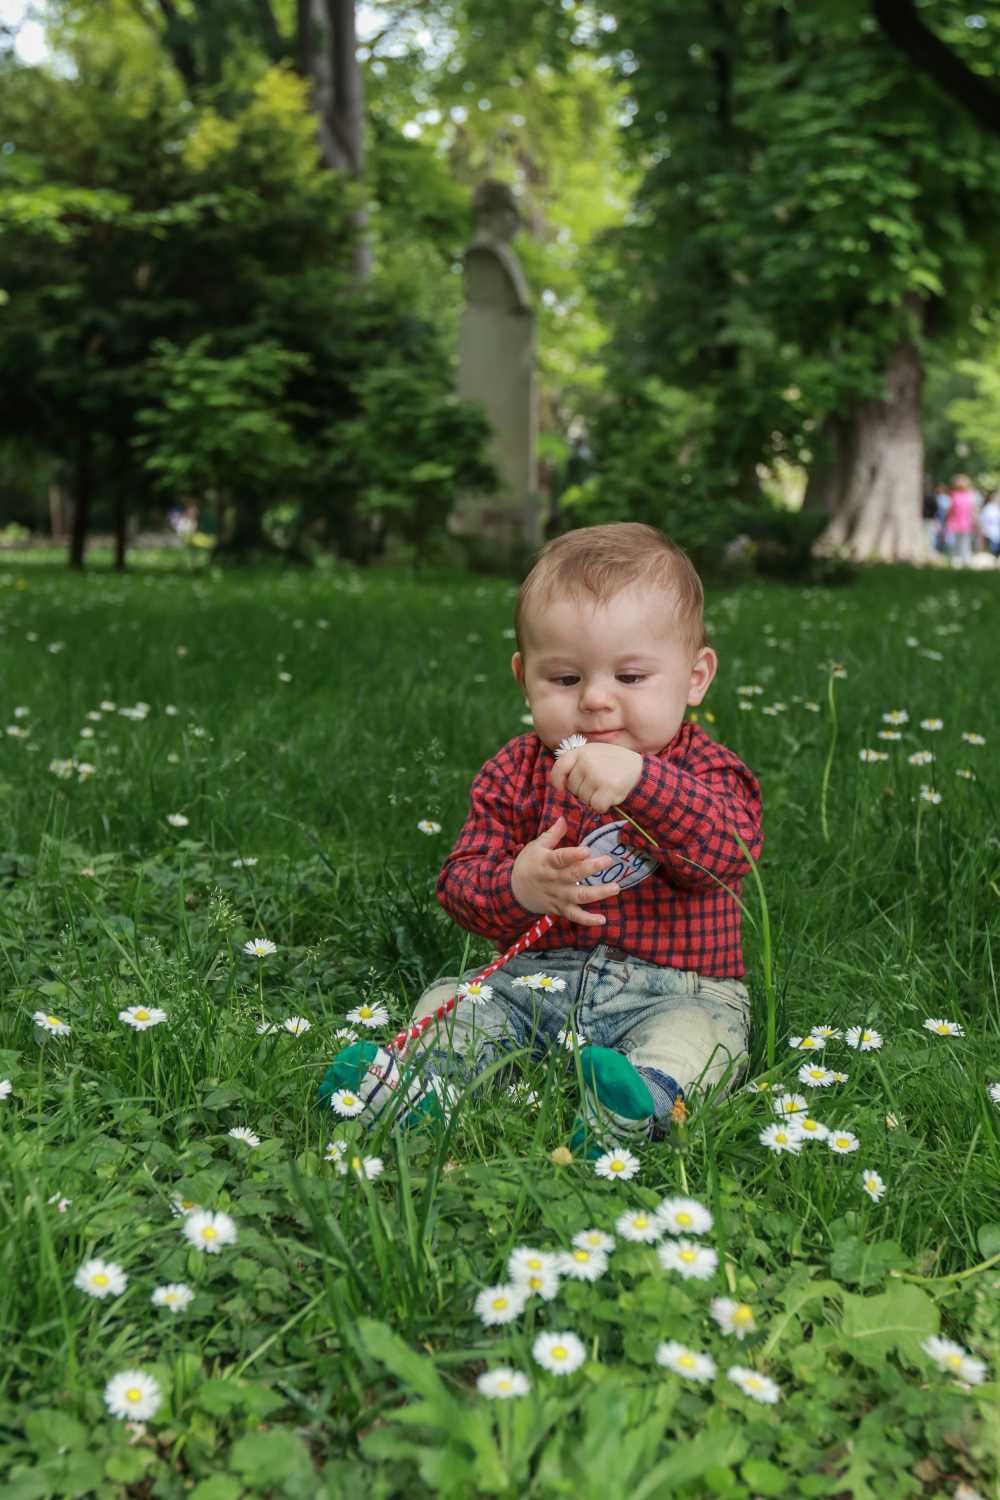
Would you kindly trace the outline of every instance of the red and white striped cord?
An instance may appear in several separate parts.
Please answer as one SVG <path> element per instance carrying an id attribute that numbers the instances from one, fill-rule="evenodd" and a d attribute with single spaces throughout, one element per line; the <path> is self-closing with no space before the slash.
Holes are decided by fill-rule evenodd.
<path id="1" fill-rule="evenodd" d="M 508 948 L 479 974 L 476 982 L 481 982 L 534 945 L 553 925 L 556 919 L 554 915 L 543 915 Z M 396 1035 L 386 1046 L 397 1053 L 402 1052 L 410 1041 L 418 1040 L 429 1027 L 442 1020 L 453 1011 L 464 997 L 456 994 L 433 1012 L 423 1017 L 409 1028 Z"/>

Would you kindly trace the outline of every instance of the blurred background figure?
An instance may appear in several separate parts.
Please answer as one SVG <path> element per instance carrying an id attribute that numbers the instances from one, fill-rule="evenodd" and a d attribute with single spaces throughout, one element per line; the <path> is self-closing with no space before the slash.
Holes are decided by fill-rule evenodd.
<path id="1" fill-rule="evenodd" d="M 946 549 L 954 567 L 967 565 L 971 559 L 978 518 L 977 493 L 972 488 L 968 475 L 957 475 L 950 493 L 950 501 L 944 525 Z"/>

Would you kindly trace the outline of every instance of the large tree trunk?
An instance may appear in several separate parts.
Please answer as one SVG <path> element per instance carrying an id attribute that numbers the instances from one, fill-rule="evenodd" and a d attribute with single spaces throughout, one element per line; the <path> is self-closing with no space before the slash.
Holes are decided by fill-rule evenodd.
<path id="1" fill-rule="evenodd" d="M 70 567 L 80 571 L 84 569 L 84 559 L 93 488 L 93 442 L 91 433 L 85 430 L 78 435 L 74 479 L 72 528 L 70 541 L 69 562 Z"/>
<path id="2" fill-rule="evenodd" d="M 128 518 L 127 500 L 124 489 L 120 488 L 115 492 L 114 503 L 114 519 L 115 551 L 114 566 L 116 571 L 124 572 L 126 568 Z"/>
<path id="3" fill-rule="evenodd" d="M 829 415 L 825 419 L 814 447 L 814 457 L 810 467 L 803 502 L 803 511 L 833 515 L 839 497 L 847 488 L 849 481 L 849 425 L 838 415 Z"/>
<path id="4" fill-rule="evenodd" d="M 819 553 L 840 553 L 858 561 L 911 562 L 925 560 L 928 551 L 921 515 L 923 452 L 920 400 L 923 372 L 917 348 L 909 337 L 903 337 L 892 354 L 886 374 L 883 397 L 861 404 L 844 422 L 824 485 L 831 507 L 831 520 L 816 546 Z M 830 484 L 830 473 L 838 475 L 835 489 Z"/>

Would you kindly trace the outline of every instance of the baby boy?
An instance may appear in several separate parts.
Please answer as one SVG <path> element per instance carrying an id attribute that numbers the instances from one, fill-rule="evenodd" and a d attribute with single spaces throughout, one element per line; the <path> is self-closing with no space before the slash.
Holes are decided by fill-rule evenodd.
<path id="1" fill-rule="evenodd" d="M 518 595 L 513 672 L 531 710 L 534 730 L 509 741 L 473 779 L 469 814 L 438 880 L 438 899 L 459 925 L 506 948 L 543 913 L 557 918 L 532 949 L 477 984 L 478 972 L 440 980 L 419 999 L 413 1019 L 431 1015 L 457 991 L 468 995 L 399 1059 L 371 1043 L 357 1043 L 339 1055 L 324 1079 L 322 1095 L 353 1089 L 370 1119 L 394 1101 L 401 1116 L 435 1113 L 447 1082 L 469 1080 L 512 1049 L 578 1045 L 585 1098 L 572 1145 L 646 1136 L 668 1122 L 676 1101 L 696 1088 L 722 1094 L 732 1087 L 746 1061 L 750 1016 L 740 938 L 740 884 L 761 848 L 761 802 L 757 780 L 734 754 L 684 718 L 687 707 L 701 704 L 715 675 L 718 659 L 704 637 L 702 583 L 686 555 L 658 530 L 633 522 L 573 530 L 546 545 Z"/>

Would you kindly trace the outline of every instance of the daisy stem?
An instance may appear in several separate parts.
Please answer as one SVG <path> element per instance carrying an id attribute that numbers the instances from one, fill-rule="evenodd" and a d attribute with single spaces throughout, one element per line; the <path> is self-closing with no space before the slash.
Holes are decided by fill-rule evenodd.
<path id="1" fill-rule="evenodd" d="M 659 848 L 655 839 L 651 836 L 632 818 L 619 806 L 614 806 L 613 811 L 623 818 L 637 830 L 643 838 L 655 848 Z"/>
<path id="2" fill-rule="evenodd" d="M 874 1059 L 876 1069 L 882 1082 L 886 1097 L 894 1114 L 900 1109 L 894 1093 L 877 1054 Z"/>
<path id="3" fill-rule="evenodd" d="M 921 835 L 924 804 L 922 799 L 917 802 L 917 811 L 915 833 L 915 864 L 918 877 L 922 875 L 921 862 Z"/>
<path id="4" fill-rule="evenodd" d="M 820 819 L 822 835 L 825 843 L 830 843 L 830 835 L 827 806 L 828 802 L 829 785 L 838 734 L 838 724 L 834 686 L 836 678 L 831 670 L 827 691 L 827 696 L 830 709 L 831 723 L 830 741 L 821 781 L 820 798 Z"/>
<path id="5" fill-rule="evenodd" d="M 891 1270 L 889 1274 L 894 1278 L 916 1283 L 947 1282 L 960 1281 L 979 1272 L 986 1270 L 1000 1262 L 1000 1251 L 977 1264 L 960 1271 L 940 1276 L 921 1276 L 914 1273 L 908 1273 L 898 1270 Z"/>
<path id="6" fill-rule="evenodd" d="M 688 1185 L 685 1163 L 683 1154 L 679 1151 L 677 1155 L 678 1168 L 681 1186 L 684 1193 L 687 1194 L 689 1190 Z"/>
<path id="7" fill-rule="evenodd" d="M 262 965 L 258 960 L 258 987 L 260 1011 L 261 1023 L 263 1024 L 265 1020 L 264 1011 L 263 982 L 263 969 Z"/>
<path id="8" fill-rule="evenodd" d="M 755 885 L 760 905 L 760 922 L 761 954 L 767 1011 L 766 1031 L 767 1063 L 768 1070 L 774 1067 L 776 1046 L 776 1013 L 777 1005 L 773 966 L 773 953 L 768 904 L 756 861 L 736 830 L 732 828 L 733 835 L 749 864 L 751 877 Z"/>

